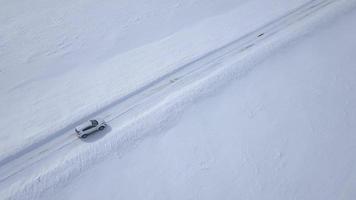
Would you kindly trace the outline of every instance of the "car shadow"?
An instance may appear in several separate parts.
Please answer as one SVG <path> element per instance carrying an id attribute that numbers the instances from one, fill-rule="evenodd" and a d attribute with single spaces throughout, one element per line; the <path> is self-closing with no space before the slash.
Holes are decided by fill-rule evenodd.
<path id="1" fill-rule="evenodd" d="M 100 131 L 97 131 L 89 135 L 85 138 L 80 138 L 83 142 L 90 143 L 96 142 L 97 141 L 101 139 L 106 136 L 106 134 L 112 130 L 112 128 L 111 127 L 107 125 L 104 130 Z"/>

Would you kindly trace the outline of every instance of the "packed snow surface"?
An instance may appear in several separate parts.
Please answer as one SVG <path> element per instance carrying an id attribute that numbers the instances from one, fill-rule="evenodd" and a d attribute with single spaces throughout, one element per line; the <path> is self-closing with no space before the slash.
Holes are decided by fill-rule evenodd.
<path id="1" fill-rule="evenodd" d="M 356 199 L 356 73 L 354 52 L 356 51 L 356 11 L 344 16 L 292 45 L 287 46 L 258 66 L 246 76 L 235 81 L 225 89 L 197 104 L 186 111 L 177 125 L 163 134 L 156 135 L 138 143 L 125 154 L 118 154 L 90 169 L 68 186 L 55 192 L 56 199 L 215 199 L 331 199 Z"/>

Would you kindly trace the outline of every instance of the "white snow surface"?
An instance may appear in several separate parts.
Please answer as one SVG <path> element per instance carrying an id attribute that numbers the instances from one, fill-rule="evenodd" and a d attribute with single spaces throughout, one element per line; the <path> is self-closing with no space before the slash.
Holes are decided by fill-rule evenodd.
<path id="1" fill-rule="evenodd" d="M 53 2 L 47 1 L 25 2 L 17 1 L 3 1 L 0 12 L 0 101 L 1 125 L 0 138 L 0 161 L 32 144 L 45 140 L 52 135 L 61 133 L 64 128 L 85 118 L 116 100 L 122 98 L 162 76 L 236 39 L 285 14 L 308 1 L 306 0 L 294 0 L 286 2 L 282 0 L 266 1 L 201 0 L 193 1 L 187 0 L 179 1 L 151 0 L 139 1 L 112 1 L 98 2 L 93 0 L 83 1 L 68 1 Z"/>
<path id="2" fill-rule="evenodd" d="M 356 51 L 356 10 L 307 36 L 280 50 L 245 76 L 239 78 L 225 89 L 189 108 L 174 127 L 163 134 L 155 135 L 137 143 L 124 154 L 118 153 L 87 171 L 72 183 L 61 189 L 57 189 L 50 198 L 59 200 L 64 199 L 204 199 L 292 199 L 316 200 L 356 199 L 356 73 L 354 52 Z"/>
<path id="3" fill-rule="evenodd" d="M 0 197 L 7 199 L 52 199 L 54 194 L 59 199 L 103 198 L 146 199 L 167 199 L 190 198 L 207 199 L 244 197 L 254 199 L 267 198 L 333 199 L 338 198 L 353 199 L 355 184 L 355 138 L 352 134 L 355 130 L 355 94 L 355 71 L 352 67 L 355 45 L 353 41 L 355 14 L 342 15 L 355 7 L 355 0 L 346 0 L 240 1 L 172 1 L 157 0 L 153 1 L 107 1 L 99 5 L 96 1 L 65 1 L 56 3 L 40 1 L 26 3 L 17 1 L 1 1 L 0 14 L 0 109 L 2 129 L 0 133 Z M 111 115 L 110 130 L 82 141 L 75 137 L 70 129 L 79 122 L 97 114 Z M 204 96 L 218 91 L 232 79 L 240 79 L 218 96 L 206 100 L 187 111 L 178 125 L 167 133 L 156 137 L 146 137 L 164 132 L 178 120 L 182 110 Z M 303 18 L 290 18 L 277 26 L 260 28 L 287 14 L 308 1 L 315 4 Z M 185 77 L 166 75 L 185 66 L 189 67 L 209 65 L 199 74 Z M 258 32 L 246 37 L 242 37 L 254 30 L 265 30 L 268 36 L 252 40 Z M 72 184 L 63 187 L 100 160 L 104 162 L 85 173 Z M 168 80 L 146 91 L 146 86 L 162 78 Z M 218 49 L 237 40 L 234 49 Z M 275 52 L 279 52 L 262 65 L 255 65 Z M 287 45 L 291 41 L 299 41 L 297 46 Z M 314 29 L 313 36 L 304 35 Z M 94 193 L 84 192 L 87 186 Z M 109 160 L 102 159 L 113 152 Z M 137 90 L 144 95 L 136 97 Z M 322 31 L 314 31 L 322 26 Z"/>

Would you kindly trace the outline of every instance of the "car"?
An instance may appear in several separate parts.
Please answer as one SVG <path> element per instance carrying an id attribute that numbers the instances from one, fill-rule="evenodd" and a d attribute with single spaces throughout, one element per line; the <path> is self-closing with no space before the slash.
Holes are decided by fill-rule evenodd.
<path id="1" fill-rule="evenodd" d="M 85 138 L 89 135 L 97 131 L 101 131 L 104 130 L 107 125 L 105 121 L 102 119 L 91 119 L 75 128 L 75 132 L 76 132 L 78 137 L 81 138 Z"/>

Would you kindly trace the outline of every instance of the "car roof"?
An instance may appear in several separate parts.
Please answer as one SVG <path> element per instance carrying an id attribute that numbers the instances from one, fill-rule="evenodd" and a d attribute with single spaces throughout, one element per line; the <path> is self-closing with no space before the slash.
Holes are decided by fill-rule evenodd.
<path id="1" fill-rule="evenodd" d="M 90 126 L 92 126 L 92 123 L 89 121 L 87 121 L 77 126 L 76 129 L 81 130 L 82 130 Z"/>

